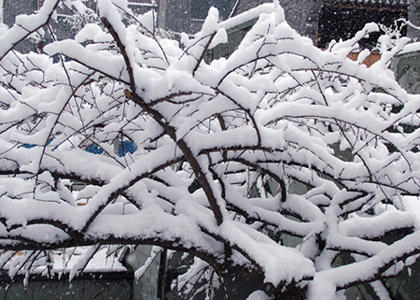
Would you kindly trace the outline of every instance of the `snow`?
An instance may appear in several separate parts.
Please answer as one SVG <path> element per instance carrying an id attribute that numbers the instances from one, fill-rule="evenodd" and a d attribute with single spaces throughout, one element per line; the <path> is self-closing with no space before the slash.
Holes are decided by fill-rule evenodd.
<path id="1" fill-rule="evenodd" d="M 0 36 L 0 57 L 4 57 L 13 47 L 14 43 L 15 43 L 28 36 L 33 32 L 37 30 L 43 26 L 47 22 L 59 1 L 57 0 L 46 0 L 43 4 L 42 8 L 35 14 L 28 16 L 21 15 L 16 18 L 16 22 L 14 26 L 6 33 Z"/>
<path id="2" fill-rule="evenodd" d="M 265 275 L 264 281 L 276 285 L 283 281 L 287 283 L 294 281 L 298 282 L 304 278 L 313 276 L 315 270 L 311 261 L 295 250 L 287 247 L 280 247 L 273 241 L 264 235 L 258 234 L 242 225 L 225 221 L 220 228 L 222 232 L 232 244 L 244 250 L 257 264 L 261 266 Z"/>
<path id="3" fill-rule="evenodd" d="M 219 26 L 227 30 L 243 24 L 249 21 L 251 21 L 257 19 L 260 15 L 265 14 L 271 13 L 273 11 L 273 7 L 274 5 L 270 3 L 265 3 L 265 4 L 258 6 L 238 15 L 230 18 L 220 23 Z"/>
<path id="4" fill-rule="evenodd" d="M 270 298 L 266 293 L 260 290 L 254 292 L 247 297 L 247 300 L 269 300 Z"/>
<path id="5" fill-rule="evenodd" d="M 14 44 L 27 35 L 22 26 L 33 32 L 50 19 L 56 1 L 48 1 L 36 15 L 19 17 L 18 24 L 10 29 L 3 28 L 0 37 L 1 76 L 0 133 L 0 247 L 25 250 L 23 258 L 16 258 L 7 251 L 0 255 L 0 263 L 12 276 L 23 270 L 41 270 L 46 260 L 30 260 L 35 247 L 54 249 L 55 269 L 71 273 L 71 277 L 88 270 L 124 270 L 118 262 L 112 261 L 101 269 L 107 256 L 103 243 L 148 244 L 180 250 L 196 255 L 196 262 L 182 279 L 193 279 L 203 266 L 238 269 L 251 273 L 278 290 L 296 286 L 308 288 L 307 299 L 332 299 L 343 297 L 338 290 L 358 282 L 371 282 L 384 275 L 394 275 L 404 267 L 404 259 L 420 253 L 419 226 L 420 154 L 411 150 L 418 145 L 419 130 L 404 132 L 405 123 L 419 125 L 420 96 L 408 94 L 399 86 L 387 65 L 392 58 L 409 48 L 405 39 L 399 40 L 391 50 L 383 46 L 382 59 L 369 69 L 360 63 L 370 52 L 364 51 L 356 63 L 346 58 L 363 36 L 378 29 L 370 23 L 352 39 L 336 43 L 324 51 L 317 49 L 309 39 L 301 36 L 284 21 L 284 12 L 278 3 L 266 4 L 220 23 L 217 10 L 211 9 L 202 30 L 192 37 L 182 36 L 181 43 L 155 35 L 152 14 L 140 15 L 134 23 L 126 22 L 122 11 L 128 9 L 126 1 L 100 0 L 98 16 L 106 18 L 114 31 L 112 35 L 101 24 L 89 23 L 72 39 L 53 42 L 45 46 L 43 54 L 10 52 Z M 205 52 L 227 42 L 229 30 L 255 20 L 255 24 L 231 56 L 207 63 Z M 355 260 L 345 265 L 334 265 L 337 254 L 350 252 Z M 397 230 L 412 232 L 390 243 L 383 240 Z M 120 143 L 130 143 L 136 151 L 119 155 Z M 269 299 L 270 295 L 257 290 L 248 299 Z M 58 250 L 82 243 L 86 248 Z M 375 291 L 382 296 L 384 289 L 376 283 Z M 390 109 L 396 105 L 404 106 L 398 113 Z M 101 151 L 89 154 L 89 146 Z M 148 263 L 135 274 L 140 277 Z M 383 37 L 383 45 L 391 42 Z"/>
<path id="6" fill-rule="evenodd" d="M 416 220 L 414 213 L 410 212 L 392 211 L 386 211 L 381 214 L 375 218 L 361 218 L 356 215 L 349 219 L 341 223 L 339 227 L 342 233 L 348 236 L 358 236 L 364 238 L 375 238 L 383 236 L 385 232 L 396 230 L 402 228 L 409 228 L 414 227 Z M 393 222 L 389 222 L 389 220 L 393 220 Z"/>
<path id="7" fill-rule="evenodd" d="M 404 48 L 400 53 L 401 55 L 403 54 L 415 52 L 420 51 L 420 43 L 418 42 L 415 42 L 407 44 Z"/>

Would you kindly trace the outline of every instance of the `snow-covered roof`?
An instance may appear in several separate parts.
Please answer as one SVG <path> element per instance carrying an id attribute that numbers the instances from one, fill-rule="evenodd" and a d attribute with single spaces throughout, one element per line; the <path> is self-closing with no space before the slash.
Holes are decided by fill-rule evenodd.
<path id="1" fill-rule="evenodd" d="M 381 7 L 385 6 L 390 7 L 395 7 L 408 6 L 409 4 L 409 0 L 327 0 L 327 2 L 337 4 L 343 4 L 358 5 L 362 5 L 377 6 Z"/>
<path id="2" fill-rule="evenodd" d="M 16 252 L 5 251 L 0 256 L 0 260 L 8 260 L 12 254 L 14 260 L 9 260 L 5 266 L 5 270 L 9 269 L 9 276 L 13 276 L 27 273 L 33 275 L 69 274 L 71 279 L 80 272 L 87 273 L 104 273 L 127 272 L 127 268 L 120 262 L 114 252 L 117 246 L 105 246 L 98 250 L 95 246 L 85 246 L 56 250 L 52 251 L 48 256 L 49 263 L 44 261 L 48 258 L 40 256 L 39 263 L 35 263 L 28 269 L 15 267 L 28 259 L 28 255 L 32 255 L 31 251 L 27 252 L 20 251 Z M 0 274 L 0 277 L 5 274 Z"/>
<path id="3" fill-rule="evenodd" d="M 54 251 L 52 257 L 52 272 L 57 273 L 68 273 L 70 274 L 75 273 L 80 269 L 80 265 L 85 261 L 83 258 L 92 254 L 94 254 L 83 269 L 83 272 L 101 273 L 108 272 L 126 272 L 127 270 L 113 253 L 109 253 L 108 249 L 105 247 L 95 253 L 94 246 L 87 246 L 83 247 L 70 248 Z M 39 271 L 43 271 L 41 267 Z M 33 271 L 36 273 L 37 269 Z"/>

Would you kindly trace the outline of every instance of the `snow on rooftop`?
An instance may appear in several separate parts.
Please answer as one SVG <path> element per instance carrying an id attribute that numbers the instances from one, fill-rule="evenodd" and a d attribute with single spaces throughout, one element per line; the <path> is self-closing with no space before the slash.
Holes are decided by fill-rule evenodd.
<path id="1" fill-rule="evenodd" d="M 68 249 L 63 250 L 54 252 L 53 272 L 58 272 L 69 273 L 76 268 L 79 260 L 82 256 L 88 254 L 88 252 L 92 251 L 95 246 L 87 246 L 85 247 L 80 247 Z M 89 262 L 83 272 L 126 272 L 127 270 L 118 260 L 114 253 L 108 253 L 107 249 L 103 248 L 96 253 Z"/>
<path id="2" fill-rule="evenodd" d="M 335 4 L 339 4 L 358 5 L 362 5 L 377 6 L 381 7 L 385 6 L 389 7 L 390 6 L 397 6 L 399 7 L 404 6 L 408 6 L 409 4 L 409 0 L 328 0 L 327 2 Z"/>
<path id="3" fill-rule="evenodd" d="M 12 255 L 17 259 L 13 261 L 10 261 L 6 264 L 5 269 L 9 269 L 9 276 L 13 277 L 20 274 L 45 275 L 58 274 L 59 276 L 62 274 L 69 274 L 71 279 L 81 273 L 100 273 L 123 272 L 127 272 L 127 270 L 119 260 L 114 251 L 110 251 L 112 246 L 102 248 L 98 250 L 97 246 L 86 246 L 82 247 L 77 247 L 55 250 L 49 256 L 50 262 L 48 262 L 27 270 L 17 270 L 14 265 L 27 258 L 27 253 L 19 251 L 15 252 L 6 251 L 0 255 L 0 260 L 6 259 Z M 86 265 L 86 258 L 91 257 L 91 258 Z"/>

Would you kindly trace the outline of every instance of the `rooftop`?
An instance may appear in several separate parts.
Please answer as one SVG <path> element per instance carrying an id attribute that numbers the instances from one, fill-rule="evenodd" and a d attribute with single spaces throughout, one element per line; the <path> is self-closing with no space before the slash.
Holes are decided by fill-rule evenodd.
<path id="1" fill-rule="evenodd" d="M 358 5 L 374 6 L 381 7 L 407 7 L 409 4 L 409 0 L 327 0 L 326 2 L 334 4 Z"/>

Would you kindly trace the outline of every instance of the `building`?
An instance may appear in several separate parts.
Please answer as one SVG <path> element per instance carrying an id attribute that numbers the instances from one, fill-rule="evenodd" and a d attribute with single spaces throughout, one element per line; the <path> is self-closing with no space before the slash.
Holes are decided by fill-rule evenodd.
<path id="1" fill-rule="evenodd" d="M 312 38 L 320 47 L 326 47 L 330 38 L 344 38 L 361 28 L 363 21 L 372 21 L 371 17 L 378 21 L 384 21 L 388 26 L 401 17 L 408 17 L 416 24 L 415 4 L 410 4 L 406 1 L 360 1 L 311 1 L 307 0 L 289 1 L 282 1 L 289 22 L 297 31 Z M 194 33 L 199 29 L 206 15 L 207 10 L 212 4 L 219 8 L 221 18 L 225 19 L 235 16 L 252 8 L 265 1 L 228 1 L 202 1 L 196 1 L 188 0 L 184 1 L 162 0 L 157 3 L 143 1 L 131 2 L 131 7 L 138 13 L 152 8 L 157 11 L 159 26 L 164 29 L 175 32 L 185 31 L 189 33 Z M 230 32 L 230 43 L 221 55 L 228 55 L 234 48 L 232 41 L 239 42 L 241 37 L 252 24 L 253 20 L 249 18 L 248 22 L 232 28 L 228 28 Z M 22 5 L 12 6 L 10 2 L 6 2 L 4 20 L 8 25 L 13 23 L 13 14 L 30 12 L 39 6 Z M 65 27 L 66 23 L 58 27 L 58 39 L 72 33 L 72 28 Z M 336 20 L 331 16 L 338 16 L 344 26 L 336 26 Z M 86 2 L 89 7 L 95 9 L 95 2 Z M 349 31 L 343 32 L 337 31 L 336 29 L 345 27 Z M 94 275 L 103 277 L 108 273 L 101 272 Z M 66 10 L 59 17 L 63 20 L 66 16 Z M 133 280 L 133 276 L 123 279 Z M 406 33 L 415 35 L 415 31 L 411 32 Z M 81 298 L 76 296 L 72 294 L 72 298 Z M 124 291 L 131 289 L 129 285 Z M 395 284 L 398 290 L 400 284 Z M 123 291 L 118 292 L 121 297 Z M 124 269 L 122 273 L 127 273 Z M 90 279 L 85 277 L 85 281 Z"/>
<path id="2" fill-rule="evenodd" d="M 399 0 L 298 0 L 294 1 L 284 0 L 278 0 L 285 11 L 286 19 L 292 27 L 302 35 L 310 37 L 318 46 L 324 48 L 333 39 L 348 38 L 363 27 L 365 23 L 373 21 L 388 26 L 393 25 L 396 20 L 403 18 L 408 20 L 415 25 L 420 25 L 420 5 L 419 1 Z M 151 9 L 156 11 L 158 27 L 171 32 L 177 33 L 184 32 L 191 34 L 198 32 L 202 25 L 210 7 L 214 6 L 218 8 L 222 21 L 265 3 L 271 3 L 273 0 L 129 0 L 129 6 L 136 13 L 143 13 Z M 25 0 L 8 1 L 4 0 L 2 19 L 6 25 L 11 26 L 14 22 L 16 15 L 31 13 L 40 7 L 42 0 L 35 1 Z M 63 23 L 58 26 L 58 38 L 67 37 L 74 30 L 67 24 Z M 415 39 L 420 38 L 420 31 L 409 26 L 402 32 Z M 95 10 L 96 6 L 95 0 L 83 0 L 88 8 Z M 71 14 L 65 9 L 57 16 L 62 19 Z"/>
<path id="3" fill-rule="evenodd" d="M 310 37 L 319 47 L 325 47 L 330 40 L 350 37 L 359 30 L 363 28 L 364 24 L 370 22 L 375 22 L 389 26 L 393 25 L 395 21 L 401 18 L 407 19 L 414 24 L 420 25 L 420 5 L 419 1 L 397 0 L 299 0 L 294 1 L 278 0 L 285 11 L 286 19 L 290 25 L 302 35 Z M 159 27 L 169 31 L 178 32 L 194 33 L 198 31 L 205 18 L 207 10 L 212 6 L 217 7 L 223 20 L 246 11 L 263 3 L 271 3 L 271 0 L 185 0 L 181 1 L 173 0 L 160 0 L 158 4 Z M 420 37 L 419 31 L 408 27 L 405 33 L 410 37 L 415 38 Z"/>

